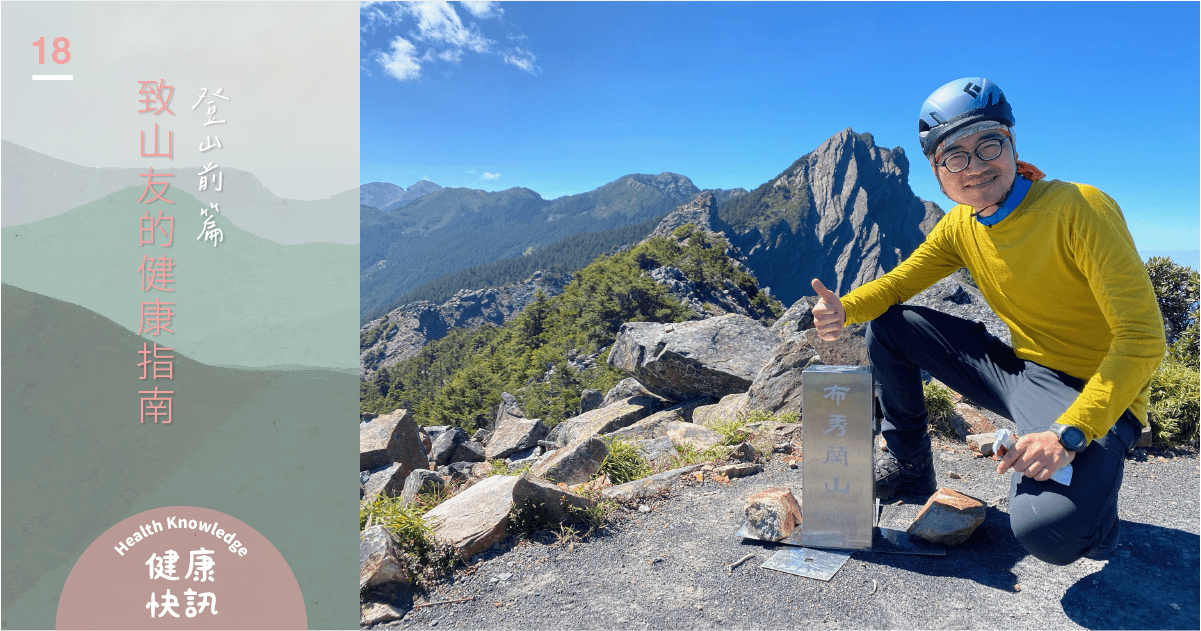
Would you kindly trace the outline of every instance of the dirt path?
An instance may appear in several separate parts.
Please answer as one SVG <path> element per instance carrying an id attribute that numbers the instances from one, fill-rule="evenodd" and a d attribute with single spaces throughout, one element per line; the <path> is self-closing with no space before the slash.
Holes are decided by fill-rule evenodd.
<path id="1" fill-rule="evenodd" d="M 1199 476 L 1196 452 L 1180 455 L 1141 452 L 1128 459 L 1120 506 L 1122 542 L 1114 558 L 1104 562 L 1082 560 L 1064 567 L 1050 566 L 1026 554 L 1009 531 L 1006 511 L 1008 479 L 996 474 L 993 460 L 975 457 L 963 443 L 935 441 L 938 482 L 987 502 L 987 519 L 968 542 L 941 558 L 856 552 L 831 581 L 823 582 L 760 568 L 778 546 L 737 539 L 743 502 L 749 494 L 770 486 L 787 485 L 800 494 L 801 474 L 776 457 L 763 473 L 722 484 L 693 484 L 647 504 L 650 512 L 620 511 L 612 526 L 580 543 L 556 543 L 550 534 L 492 551 L 476 567 L 460 570 L 427 592 L 403 592 L 395 603 L 406 610 L 419 603 L 475 596 L 473 601 L 413 609 L 403 619 L 377 628 L 525 629 L 530 628 L 848 628 L 1199 628 Z M 904 529 L 918 512 L 920 504 L 886 505 L 880 525 Z M 729 573 L 727 566 L 748 554 L 756 556 Z"/>

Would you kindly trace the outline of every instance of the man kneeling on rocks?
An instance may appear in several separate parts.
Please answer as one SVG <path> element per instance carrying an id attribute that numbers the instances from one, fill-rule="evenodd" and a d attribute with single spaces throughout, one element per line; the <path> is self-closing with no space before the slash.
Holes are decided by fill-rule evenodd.
<path id="1" fill-rule="evenodd" d="M 1117 203 L 1093 186 L 1046 179 L 1036 167 L 1017 160 L 1012 109 L 998 86 L 984 77 L 952 81 L 934 92 L 921 107 L 919 140 L 945 195 L 957 203 L 909 258 L 886 275 L 839 298 L 814 279 L 819 301 L 812 311 L 820 338 L 835 340 L 847 323 L 869 322 L 865 339 L 882 414 L 881 429 L 887 448 L 875 466 L 877 497 L 934 493 L 936 484 L 920 373 L 922 369 L 977 404 L 1014 421 L 1020 437 L 997 466 L 998 475 L 1012 469 L 1009 504 L 1012 531 L 1020 543 L 1037 558 L 1056 565 L 1110 556 L 1118 542 L 1117 501 L 1126 452 L 1134 446 L 1147 413 L 1150 377 L 1165 354 L 1164 327 L 1153 290 Z M 1013 347 L 987 333 L 983 325 L 925 308 L 900 304 L 961 267 L 966 267 L 990 306 L 1011 330 Z M 1069 462 L 1075 470 L 1069 486 L 1048 479 Z"/>

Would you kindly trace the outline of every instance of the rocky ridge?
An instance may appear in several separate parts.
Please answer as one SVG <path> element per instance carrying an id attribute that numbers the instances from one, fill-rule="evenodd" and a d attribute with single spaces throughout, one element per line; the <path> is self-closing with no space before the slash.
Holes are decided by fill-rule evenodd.
<path id="1" fill-rule="evenodd" d="M 434 305 L 424 300 L 400 307 L 384 316 L 366 323 L 360 330 L 361 336 L 371 335 L 377 330 L 381 333 L 360 348 L 360 379 L 369 380 L 380 368 L 388 368 L 418 354 L 425 344 L 442 338 L 454 327 L 477 327 L 485 323 L 500 325 L 517 316 L 534 298 L 539 290 L 549 297 L 560 294 L 571 278 L 551 273 L 537 272 L 522 282 L 476 290 L 461 290 L 442 305 Z"/>

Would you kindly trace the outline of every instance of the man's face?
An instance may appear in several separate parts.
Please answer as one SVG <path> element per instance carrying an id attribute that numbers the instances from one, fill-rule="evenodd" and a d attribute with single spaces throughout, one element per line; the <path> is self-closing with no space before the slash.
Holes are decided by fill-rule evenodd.
<path id="1" fill-rule="evenodd" d="M 940 181 L 947 196 L 955 202 L 971 206 L 986 217 L 996 210 L 995 206 L 1010 191 L 1016 176 L 1016 158 L 1011 140 L 1003 131 L 994 129 L 979 132 L 960 139 L 945 149 L 936 159 L 940 163 L 953 152 L 966 151 L 971 157 L 970 164 L 959 173 L 950 173 L 945 167 L 935 164 L 933 168 L 936 176 Z M 993 138 L 1003 141 L 1001 155 L 990 161 L 984 161 L 974 153 L 978 145 Z"/>

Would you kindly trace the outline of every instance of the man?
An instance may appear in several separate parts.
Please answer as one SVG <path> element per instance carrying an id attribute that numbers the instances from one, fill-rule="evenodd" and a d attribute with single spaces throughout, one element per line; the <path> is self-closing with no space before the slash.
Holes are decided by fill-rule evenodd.
<path id="1" fill-rule="evenodd" d="M 959 204 L 943 217 L 916 252 L 886 275 L 839 298 L 814 279 L 820 302 L 812 309 L 819 337 L 836 340 L 844 324 L 869 321 L 866 340 L 882 416 L 881 429 L 887 448 L 875 468 L 877 495 L 885 499 L 899 493 L 930 495 L 936 486 L 920 373 L 923 369 L 975 403 L 1015 421 L 1020 437 L 996 467 L 999 475 L 1012 468 L 1009 509 L 1013 533 L 1029 552 L 1046 562 L 1063 565 L 1083 557 L 1106 558 L 1117 545 L 1117 501 L 1126 451 L 1134 445 L 1147 412 L 1150 377 L 1165 353 L 1164 328 L 1153 290 L 1117 203 L 1092 186 L 1045 179 L 1039 169 L 1017 160 L 1012 109 L 999 87 L 986 78 L 953 80 L 933 93 L 922 106 L 919 124 L 921 146 L 945 195 Z M 899 304 L 961 267 L 967 268 L 990 306 L 1012 331 L 1012 347 L 986 332 L 983 325 L 928 309 Z M 1074 466 L 1070 486 L 1048 479 L 1067 464 Z"/>

